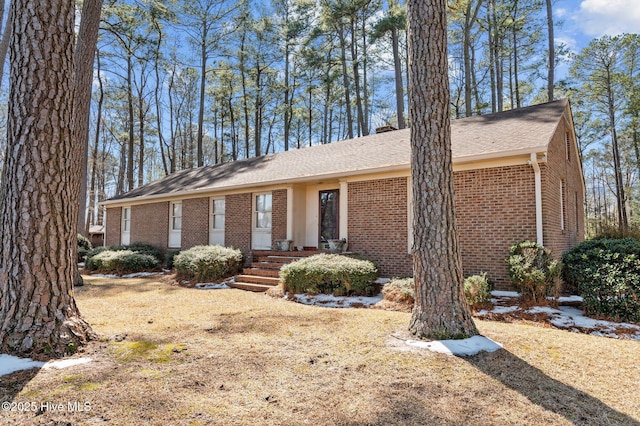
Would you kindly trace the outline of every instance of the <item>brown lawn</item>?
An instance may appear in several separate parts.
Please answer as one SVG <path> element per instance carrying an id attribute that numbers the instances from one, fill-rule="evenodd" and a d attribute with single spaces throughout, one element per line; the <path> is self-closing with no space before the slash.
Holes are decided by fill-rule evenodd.
<path id="1" fill-rule="evenodd" d="M 407 313 L 368 309 L 330 309 L 302 305 L 240 290 L 198 290 L 172 286 L 151 278 L 110 280 L 88 277 L 76 295 L 80 309 L 103 339 L 90 344 L 76 357 L 92 357 L 94 362 L 61 370 L 31 370 L 0 378 L 0 400 L 52 406 L 46 411 L 0 412 L 0 424 L 43 425 L 373 425 L 497 425 L 558 424 L 627 425 L 640 424 L 640 342 L 597 337 L 525 324 L 476 321 L 483 334 L 503 344 L 506 349 L 463 359 L 429 352 L 401 350 L 392 335 L 405 329 L 410 319 Z M 91 410 L 71 412 L 68 402 Z"/>

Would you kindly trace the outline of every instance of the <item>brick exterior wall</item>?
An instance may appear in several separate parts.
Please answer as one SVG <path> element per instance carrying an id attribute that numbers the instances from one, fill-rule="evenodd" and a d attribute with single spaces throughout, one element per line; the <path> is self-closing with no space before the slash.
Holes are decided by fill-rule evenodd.
<path id="1" fill-rule="evenodd" d="M 348 184 L 348 250 L 370 257 L 376 261 L 381 276 L 412 276 L 412 262 L 408 250 L 407 197 L 407 178 L 386 179 L 358 182 L 352 182 Z"/>
<path id="2" fill-rule="evenodd" d="M 454 181 L 456 196 L 456 217 L 464 277 L 487 271 L 487 278 L 500 289 L 507 289 L 511 286 L 507 271 L 506 260 L 510 246 L 521 240 L 536 240 L 535 195 L 534 171 L 530 165 L 515 166 L 454 172 Z"/>
<path id="3" fill-rule="evenodd" d="M 584 194 L 582 184 L 582 177 L 576 163 L 580 161 L 572 134 L 565 121 L 562 120 L 548 148 L 546 164 L 541 164 L 543 195 L 543 242 L 545 246 L 551 249 L 555 257 L 559 258 L 563 252 L 583 241 L 585 225 L 584 218 Z M 561 226 L 561 181 L 564 181 L 564 231 Z M 567 144 L 565 138 L 569 131 L 569 157 L 567 160 Z"/>
<path id="4" fill-rule="evenodd" d="M 148 243 L 159 248 L 164 249 L 168 249 L 169 215 L 169 202 L 158 202 L 149 204 L 137 205 L 131 206 L 131 232 L 130 239 L 131 243 L 140 242 Z"/>
<path id="5" fill-rule="evenodd" d="M 245 254 L 249 254 L 251 249 L 252 217 L 252 193 L 244 193 L 242 194 L 234 194 L 225 196 L 226 202 L 225 207 L 226 211 L 225 216 L 225 245 L 239 249 Z"/>
<path id="6" fill-rule="evenodd" d="M 120 245 L 121 233 L 122 211 L 122 207 L 115 207 L 111 208 L 107 208 L 106 218 L 105 237 L 106 239 L 105 244 L 109 246 L 110 245 Z"/>
<path id="7" fill-rule="evenodd" d="M 287 239 L 287 189 L 282 190 L 276 190 L 272 191 L 272 247 L 275 247 L 275 240 L 280 239 Z"/>
<path id="8" fill-rule="evenodd" d="M 182 221 L 181 248 L 184 249 L 199 245 L 209 245 L 209 212 L 210 200 L 207 198 L 185 199 L 182 203 Z"/>

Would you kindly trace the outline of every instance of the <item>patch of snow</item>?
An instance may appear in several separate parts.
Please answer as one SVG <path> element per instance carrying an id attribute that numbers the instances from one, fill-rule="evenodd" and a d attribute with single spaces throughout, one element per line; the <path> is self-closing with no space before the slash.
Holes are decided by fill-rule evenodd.
<path id="1" fill-rule="evenodd" d="M 85 266 L 85 262 L 79 262 L 78 265 L 78 267 L 83 268 Z"/>
<path id="2" fill-rule="evenodd" d="M 41 368 L 46 364 L 43 362 L 35 361 L 29 358 L 21 358 L 9 355 L 4 354 L 0 354 L 0 376 L 10 374 L 17 371 L 30 369 L 35 368 Z"/>
<path id="3" fill-rule="evenodd" d="M 561 312 L 557 309 L 552 308 L 547 306 L 535 306 L 525 311 L 528 313 L 534 314 L 539 313 L 545 313 L 551 315 L 551 316 L 560 314 Z"/>
<path id="4" fill-rule="evenodd" d="M 154 276 L 162 274 L 163 273 L 157 272 L 137 272 L 139 273 L 135 273 L 124 275 L 120 278 L 136 278 Z"/>
<path id="5" fill-rule="evenodd" d="M 495 290 L 491 292 L 491 295 L 495 297 L 506 298 L 517 298 L 521 295 L 517 292 L 511 291 L 501 291 Z"/>
<path id="6" fill-rule="evenodd" d="M 456 340 L 424 341 L 408 340 L 405 342 L 410 346 L 427 349 L 433 352 L 459 356 L 471 356 L 483 351 L 492 352 L 502 349 L 502 345 L 484 336 L 475 336 L 466 339 Z"/>
<path id="7" fill-rule="evenodd" d="M 81 358 L 51 361 L 47 362 L 35 361 L 29 358 L 20 358 L 15 356 L 4 354 L 0 354 L 0 376 L 1 376 L 13 373 L 17 371 L 35 368 L 52 369 L 60 369 L 82 364 L 85 364 L 92 361 L 91 358 Z"/>
<path id="8" fill-rule="evenodd" d="M 568 303 L 583 302 L 583 298 L 581 296 L 573 295 L 571 296 L 560 297 L 556 300 L 560 303 Z"/>
<path id="9" fill-rule="evenodd" d="M 546 306 L 535 306 L 525 310 L 516 305 L 514 306 L 501 306 L 499 303 L 505 299 L 491 299 L 494 305 L 493 309 L 489 310 L 484 309 L 476 313 L 476 317 L 485 317 L 491 314 L 523 313 L 528 314 L 536 314 L 543 313 L 549 315 L 548 322 L 552 325 L 561 329 L 576 332 L 587 332 L 591 335 L 614 338 L 626 338 L 640 341 L 640 326 L 626 323 L 619 323 L 586 317 L 581 309 L 569 306 L 561 306 L 557 309 Z M 557 299 L 560 302 L 577 302 L 583 300 L 578 296 L 570 296 Z M 505 293 L 510 294 L 518 294 L 510 292 L 497 292 L 493 291 L 492 295 L 500 297 Z"/>
<path id="10" fill-rule="evenodd" d="M 373 283 L 383 285 L 391 281 L 391 279 L 389 278 L 378 278 Z"/>
<path id="11" fill-rule="evenodd" d="M 519 310 L 521 309 L 517 306 L 496 306 L 488 313 L 503 314 L 514 312 Z"/>
<path id="12" fill-rule="evenodd" d="M 113 274 L 93 274 L 89 276 L 91 277 L 100 278 L 104 278 L 115 279 L 120 278 L 120 276 Z"/>
<path id="13" fill-rule="evenodd" d="M 198 283 L 194 286 L 199 289 L 206 289 L 204 290 L 213 289 L 230 289 L 231 287 L 224 283 Z"/>
<path id="14" fill-rule="evenodd" d="M 45 369 L 61 369 L 77 365 L 87 364 L 93 360 L 90 358 L 76 358 L 74 359 L 59 360 L 51 361 L 47 362 L 43 367 Z"/>
<path id="15" fill-rule="evenodd" d="M 301 294 L 295 294 L 294 297 L 297 302 L 308 305 L 314 305 L 333 308 L 365 307 L 368 307 L 377 303 L 383 299 L 383 295 L 381 294 L 372 297 L 356 296 L 349 297 L 343 296 L 337 296 L 322 294 L 315 295 Z"/>

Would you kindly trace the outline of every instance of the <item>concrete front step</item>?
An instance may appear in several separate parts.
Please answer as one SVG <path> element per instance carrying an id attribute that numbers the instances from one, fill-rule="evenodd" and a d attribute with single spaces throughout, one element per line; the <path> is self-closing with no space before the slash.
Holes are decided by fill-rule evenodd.
<path id="1" fill-rule="evenodd" d="M 235 277 L 235 281 L 238 282 L 256 284 L 260 284 L 274 286 L 279 283 L 279 278 L 271 277 L 259 276 L 242 274 Z"/>
<path id="2" fill-rule="evenodd" d="M 244 275 L 248 275 L 268 277 L 272 277 L 279 278 L 279 268 L 271 269 L 263 269 L 259 267 L 253 267 L 251 268 L 247 268 L 243 269 L 242 274 Z"/>
<path id="3" fill-rule="evenodd" d="M 264 292 L 273 287 L 273 285 L 259 284 L 255 283 L 237 282 L 237 281 L 229 284 L 230 287 L 248 291 L 259 292 Z"/>
<path id="4" fill-rule="evenodd" d="M 281 267 L 287 264 L 315 254 L 321 253 L 320 251 L 310 250 L 281 252 L 275 251 L 264 250 L 262 251 L 253 251 L 252 254 L 253 261 L 248 268 L 243 269 L 242 274 L 235 277 L 235 282 L 230 285 L 231 287 L 256 292 L 263 292 L 279 284 L 279 272 Z"/>
<path id="5" fill-rule="evenodd" d="M 250 264 L 250 268 L 253 268 L 263 270 L 269 269 L 270 270 L 275 270 L 277 271 L 284 265 L 279 263 L 261 262 L 253 262 Z"/>

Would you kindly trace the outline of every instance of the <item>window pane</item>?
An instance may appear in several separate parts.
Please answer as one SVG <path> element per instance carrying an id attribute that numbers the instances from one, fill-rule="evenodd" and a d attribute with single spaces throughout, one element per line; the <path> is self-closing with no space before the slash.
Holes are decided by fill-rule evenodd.
<path id="1" fill-rule="evenodd" d="M 271 212 L 257 212 L 256 225 L 257 228 L 271 228 Z"/>
<path id="2" fill-rule="evenodd" d="M 256 211 L 261 212 L 259 211 L 264 211 L 264 195 L 257 195 L 256 198 Z"/>
<path id="3" fill-rule="evenodd" d="M 172 230 L 181 230 L 182 220 L 181 222 L 181 217 L 173 217 Z"/>
<path id="4" fill-rule="evenodd" d="M 264 211 L 269 211 L 269 213 L 272 209 L 272 195 L 270 194 L 266 194 L 264 195 L 265 199 L 265 206 Z"/>
<path id="5" fill-rule="evenodd" d="M 125 220 L 123 224 L 123 231 L 125 232 L 129 232 L 130 230 L 130 222 L 129 220 Z"/>
<path id="6" fill-rule="evenodd" d="M 173 216 L 182 216 L 182 204 L 180 203 L 174 203 L 173 206 Z"/>
<path id="7" fill-rule="evenodd" d="M 224 214 L 225 208 L 225 200 L 223 199 L 213 200 L 213 210 L 215 214 Z"/>
<path id="8" fill-rule="evenodd" d="M 131 212 L 130 208 L 124 208 L 123 211 L 123 216 L 124 220 L 126 220 L 130 219 L 130 212 Z"/>
<path id="9" fill-rule="evenodd" d="M 225 227 L 225 215 L 214 215 L 213 222 L 213 228 L 216 229 L 224 229 Z"/>

